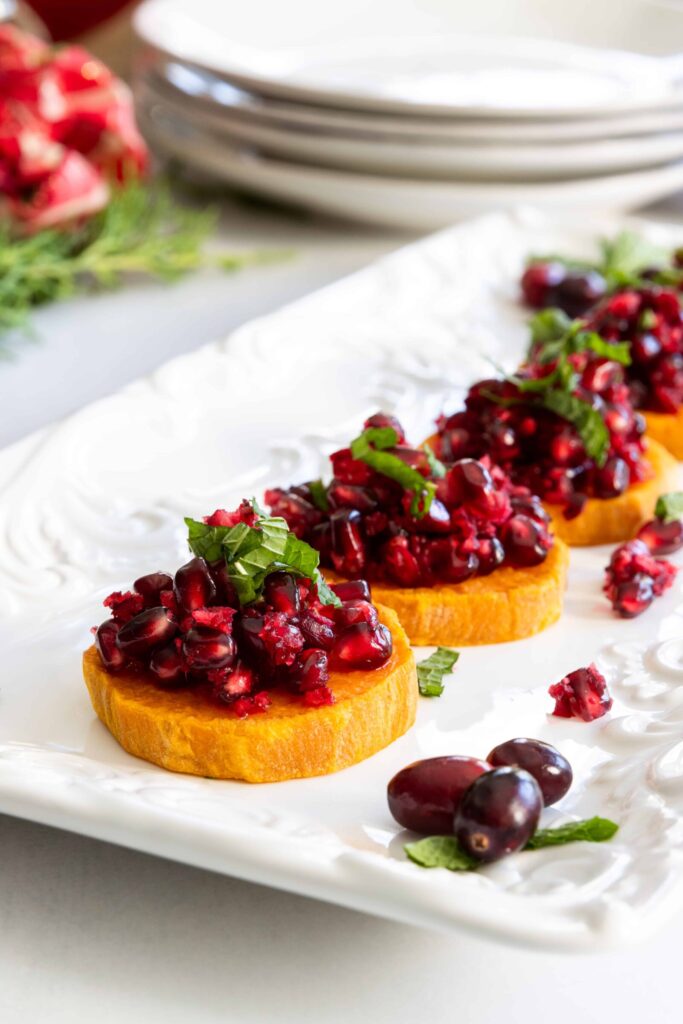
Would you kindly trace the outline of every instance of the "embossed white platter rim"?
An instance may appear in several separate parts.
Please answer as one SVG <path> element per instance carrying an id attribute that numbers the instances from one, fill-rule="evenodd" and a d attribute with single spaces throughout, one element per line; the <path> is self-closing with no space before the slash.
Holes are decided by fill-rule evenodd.
<path id="1" fill-rule="evenodd" d="M 0 689 L 0 810 L 225 873 L 419 925 L 449 929 L 460 928 L 534 947 L 585 951 L 630 942 L 650 933 L 683 904 L 683 604 L 680 583 L 641 619 L 629 623 L 613 619 L 599 591 L 606 550 L 575 551 L 564 620 L 536 638 L 494 648 L 466 649 L 442 699 L 420 702 L 417 725 L 404 737 L 365 763 L 328 777 L 264 786 L 196 779 L 164 772 L 126 755 L 93 716 L 80 676 L 80 652 L 89 640 L 88 627 L 102 618 L 99 601 L 146 569 L 178 565 L 183 556 L 182 513 L 197 514 L 262 490 L 266 482 L 286 483 L 318 473 L 323 454 L 348 438 L 365 414 L 380 405 L 397 411 L 414 437 L 422 436 L 445 399 L 455 405 L 466 382 L 488 371 L 490 357 L 513 366 L 524 342 L 523 314 L 515 302 L 515 279 L 525 252 L 552 248 L 586 249 L 596 231 L 554 226 L 529 213 L 485 217 L 420 242 L 315 295 L 240 329 L 231 338 L 169 363 L 153 375 L 0 453 L 0 641 L 4 655 Z M 520 733 L 555 741 L 575 765 L 576 785 L 560 807 L 547 812 L 547 822 L 602 812 L 620 822 L 621 832 L 609 845 L 582 844 L 518 855 L 473 875 L 420 870 L 403 857 L 405 839 L 385 809 L 385 784 L 393 773 L 414 758 L 452 751 L 485 756 L 494 743 Z M 610 716 L 592 725 L 550 719 L 547 685 L 595 656 L 609 675 L 616 703 Z M 672 242 L 681 240 L 654 225 L 645 229 Z"/>

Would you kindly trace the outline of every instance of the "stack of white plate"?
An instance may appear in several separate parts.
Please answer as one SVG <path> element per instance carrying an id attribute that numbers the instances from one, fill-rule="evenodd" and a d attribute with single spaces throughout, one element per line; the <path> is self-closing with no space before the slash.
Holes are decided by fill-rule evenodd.
<path id="1" fill-rule="evenodd" d="M 671 0 L 574 0 L 569 4 L 547 0 L 351 0 L 249 0 L 146 0 L 136 12 L 135 27 L 143 46 L 135 85 L 141 126 L 159 153 L 248 191 L 309 208 L 396 227 L 430 228 L 491 209 L 521 204 L 588 213 L 630 209 L 683 189 L 683 7 Z"/>

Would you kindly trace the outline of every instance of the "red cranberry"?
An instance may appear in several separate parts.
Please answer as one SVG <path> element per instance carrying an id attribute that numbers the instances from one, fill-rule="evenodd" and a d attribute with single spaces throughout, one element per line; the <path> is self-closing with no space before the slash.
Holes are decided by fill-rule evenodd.
<path id="1" fill-rule="evenodd" d="M 341 668 L 346 669 L 376 668 L 385 664 L 391 656 L 392 650 L 392 640 L 390 631 L 381 623 L 374 627 L 364 621 L 348 628 L 339 638 L 336 642 L 332 652 L 335 660 Z"/>
<path id="2" fill-rule="evenodd" d="M 186 678 L 184 662 L 181 655 L 174 645 L 168 645 L 155 651 L 150 661 L 149 667 L 158 682 L 168 687 L 180 686 L 186 684 Z"/>
<path id="3" fill-rule="evenodd" d="M 182 647 L 184 657 L 189 668 L 196 671 L 203 671 L 224 668 L 232 664 L 236 656 L 236 647 L 233 638 L 225 633 L 210 627 L 199 626 L 192 629 L 185 636 Z"/>
<path id="4" fill-rule="evenodd" d="M 310 649 L 303 652 L 297 664 L 296 679 L 299 689 L 303 692 L 309 691 L 326 684 L 329 678 L 329 660 L 326 651 L 318 649 Z"/>
<path id="5" fill-rule="evenodd" d="M 405 434 L 402 426 L 398 419 L 392 415 L 380 412 L 369 417 L 364 424 L 364 429 L 373 428 L 384 428 L 388 427 L 394 430 L 397 435 L 397 444 L 405 444 Z"/>
<path id="6" fill-rule="evenodd" d="M 522 514 L 515 514 L 503 526 L 501 532 L 501 539 L 507 559 L 512 565 L 519 567 L 531 567 L 539 564 L 546 558 L 549 548 L 549 538 L 537 522 Z"/>
<path id="7" fill-rule="evenodd" d="M 183 566 L 175 573 L 174 590 L 177 601 L 187 613 L 209 605 L 216 596 L 216 588 L 204 558 L 196 557 Z"/>
<path id="8" fill-rule="evenodd" d="M 655 518 L 644 524 L 638 532 L 637 539 L 645 543 L 650 552 L 656 556 L 671 554 L 683 547 L 683 523 L 680 519 L 668 522 Z"/>
<path id="9" fill-rule="evenodd" d="M 117 643 L 120 649 L 126 656 L 136 658 L 144 657 L 157 648 L 165 645 L 172 639 L 177 630 L 176 624 L 171 620 L 165 608 L 161 607 L 155 607 L 142 612 L 123 626 L 119 631 L 117 638 Z"/>
<path id="10" fill-rule="evenodd" d="M 356 510 L 339 510 L 332 513 L 330 517 L 332 550 L 331 554 L 334 567 L 337 571 L 346 575 L 353 576 L 362 573 L 366 562 L 366 553 L 360 530 L 361 516 Z"/>
<path id="11" fill-rule="evenodd" d="M 265 581 L 264 596 L 266 603 L 273 609 L 284 614 L 290 618 L 297 616 L 300 610 L 300 597 L 297 581 L 291 573 L 284 571 L 270 573 Z"/>
<path id="12" fill-rule="evenodd" d="M 110 619 L 101 624 L 95 633 L 95 644 L 105 668 L 110 671 L 123 668 L 126 663 L 126 658 L 123 652 L 117 645 L 117 636 L 121 627 L 119 623 Z"/>
<path id="13" fill-rule="evenodd" d="M 492 750 L 487 759 L 489 763 L 495 767 L 505 766 L 522 768 L 532 775 L 540 787 L 545 807 L 555 803 L 567 793 L 573 781 L 573 774 L 571 766 L 565 757 L 554 747 L 539 740 L 524 738 L 516 738 L 498 745 Z"/>
<path id="14" fill-rule="evenodd" d="M 150 607 L 158 606 L 160 603 L 160 595 L 162 591 L 171 590 L 173 586 L 173 579 L 169 574 L 162 572 L 156 572 L 139 577 L 134 583 L 134 590 L 144 598 L 145 606 Z"/>
<path id="15" fill-rule="evenodd" d="M 597 470 L 595 476 L 595 491 L 598 498 L 609 499 L 621 495 L 628 487 L 630 483 L 630 470 L 628 464 L 622 459 L 616 456 L 608 459 L 603 467 Z"/>
<path id="16" fill-rule="evenodd" d="M 520 768 L 502 767 L 485 773 L 474 780 L 465 792 L 455 813 L 454 830 L 457 840 L 466 853 L 484 863 L 491 863 L 523 848 L 536 830 L 543 805 L 541 790 L 532 775 Z"/>
<path id="17" fill-rule="evenodd" d="M 580 668 L 570 673 L 559 682 L 549 687 L 549 694 L 556 702 L 553 715 L 566 718 L 576 717 L 586 721 L 592 721 L 605 715 L 612 706 L 612 699 L 608 691 L 606 680 L 593 663 L 586 668 Z"/>
<path id="18" fill-rule="evenodd" d="M 453 755 L 431 758 L 415 762 L 398 772 L 389 783 L 387 791 L 389 810 L 396 821 L 406 829 L 425 834 L 452 834 L 455 812 L 465 791 L 472 782 L 491 768 L 486 762 L 470 757 Z"/>
<path id="19" fill-rule="evenodd" d="M 540 309 L 554 304 L 555 291 L 557 287 L 565 278 L 566 270 L 562 263 L 556 261 L 531 263 L 523 274 L 521 281 L 522 294 L 526 304 L 535 309 Z"/>
<path id="20" fill-rule="evenodd" d="M 329 587 L 342 602 L 358 600 L 371 600 L 371 592 L 369 584 L 364 580 L 355 580 L 332 584 Z"/>

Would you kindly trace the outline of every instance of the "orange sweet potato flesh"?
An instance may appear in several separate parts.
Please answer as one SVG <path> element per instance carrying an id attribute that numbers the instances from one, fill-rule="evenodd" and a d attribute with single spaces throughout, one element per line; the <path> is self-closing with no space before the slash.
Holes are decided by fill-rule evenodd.
<path id="1" fill-rule="evenodd" d="M 676 414 L 669 414 L 647 411 L 643 412 L 647 426 L 647 436 L 662 445 L 678 460 L 683 460 L 683 406 Z"/>
<path id="2" fill-rule="evenodd" d="M 415 721 L 418 691 L 415 661 L 405 633 L 392 610 L 379 608 L 380 617 L 393 634 L 393 652 L 388 664 L 376 670 L 331 673 L 330 684 L 337 702 L 329 707 L 309 708 L 294 696 L 274 691 L 272 706 L 264 713 L 240 719 L 206 697 L 188 690 L 164 690 L 143 674 L 131 670 L 112 674 L 104 668 L 94 645 L 83 656 L 83 672 L 95 713 L 127 752 L 172 771 L 222 779 L 237 779 L 255 783 L 279 781 L 328 774 L 366 759 L 406 732 Z"/>
<path id="3" fill-rule="evenodd" d="M 679 470 L 677 462 L 669 452 L 655 440 L 648 438 L 646 456 L 652 471 L 649 478 L 630 487 L 624 494 L 612 499 L 588 499 L 582 511 L 575 519 L 565 520 L 560 507 L 545 503 L 546 508 L 552 519 L 553 532 L 571 546 L 586 546 L 621 542 L 632 539 L 643 522 L 652 517 L 657 499 L 661 493 L 678 489 Z"/>
<path id="4" fill-rule="evenodd" d="M 381 583 L 372 583 L 373 600 L 394 609 L 412 644 L 420 645 L 465 646 L 500 643 L 534 635 L 555 622 L 561 615 L 568 562 L 568 548 L 557 540 L 544 562 L 532 568 L 522 569 L 503 567 L 484 577 L 476 577 L 457 584 L 441 584 L 430 587 L 405 588 Z"/>

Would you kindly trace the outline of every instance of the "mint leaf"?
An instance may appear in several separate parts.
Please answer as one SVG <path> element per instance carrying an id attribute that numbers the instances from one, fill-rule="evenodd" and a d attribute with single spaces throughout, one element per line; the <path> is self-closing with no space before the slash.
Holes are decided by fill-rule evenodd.
<path id="1" fill-rule="evenodd" d="M 313 503 L 320 511 L 325 512 L 329 511 L 329 506 L 327 496 L 327 489 L 320 479 L 312 481 L 310 481 L 308 485 Z"/>
<path id="2" fill-rule="evenodd" d="M 589 457 L 595 461 L 598 466 L 603 466 L 606 460 L 610 442 L 609 431 L 601 415 L 586 402 L 566 391 L 549 390 L 543 394 L 542 403 L 546 408 L 567 420 L 574 425 L 583 443 Z"/>
<path id="3" fill-rule="evenodd" d="M 525 849 L 532 850 L 579 841 L 596 842 L 604 842 L 610 840 L 618 830 L 619 826 L 611 820 L 597 816 L 589 819 L 577 821 L 553 828 L 545 829 L 538 829 L 526 845 Z"/>
<path id="4" fill-rule="evenodd" d="M 321 603 L 338 607 L 342 606 L 341 600 L 329 586 L 318 569 L 312 578 L 317 588 L 318 597 Z"/>
<path id="5" fill-rule="evenodd" d="M 223 554 L 223 540 L 228 528 L 224 527 L 210 527 L 203 523 L 187 517 L 184 520 L 188 528 L 188 541 L 190 549 L 196 556 L 205 558 L 207 562 L 219 561 Z"/>
<path id="6" fill-rule="evenodd" d="M 452 871 L 468 871 L 476 868 L 479 864 L 461 849 L 455 837 L 449 836 L 432 836 L 405 845 L 404 849 L 408 857 L 415 863 L 424 868 L 442 867 Z"/>
<path id="7" fill-rule="evenodd" d="M 427 458 L 432 476 L 438 479 L 443 478 L 446 474 L 446 467 L 436 456 L 431 448 L 426 443 L 421 447 Z"/>
<path id="8" fill-rule="evenodd" d="M 683 492 L 671 492 L 661 495 L 658 499 L 654 510 L 655 517 L 661 520 L 665 523 L 671 522 L 683 518 Z"/>
<path id="9" fill-rule="evenodd" d="M 363 462 L 377 472 L 397 482 L 407 491 L 414 493 L 410 510 L 411 515 L 419 519 L 427 514 L 435 495 L 436 485 L 386 449 L 395 447 L 398 442 L 398 436 L 392 427 L 368 428 L 350 443 L 352 458 Z"/>
<path id="10" fill-rule="evenodd" d="M 564 311 L 558 308 L 548 308 L 538 312 L 529 321 L 532 343 L 536 345 L 544 345 L 564 338 L 571 326 L 572 320 Z"/>
<path id="11" fill-rule="evenodd" d="M 602 259 L 598 268 L 606 279 L 610 288 L 619 287 L 629 284 L 639 283 L 641 272 L 649 267 L 664 265 L 668 260 L 667 251 L 631 231 L 623 231 L 612 240 L 603 239 L 601 243 Z"/>
<path id="12" fill-rule="evenodd" d="M 421 696 L 432 697 L 440 696 L 444 690 L 443 677 L 451 672 L 459 657 L 459 652 L 445 647 L 438 647 L 433 653 L 417 665 L 418 686 Z"/>
<path id="13" fill-rule="evenodd" d="M 572 351 L 580 351 L 589 350 L 602 357 L 626 366 L 631 364 L 630 342 L 611 342 L 604 339 L 595 332 L 583 331 L 576 335 Z"/>

